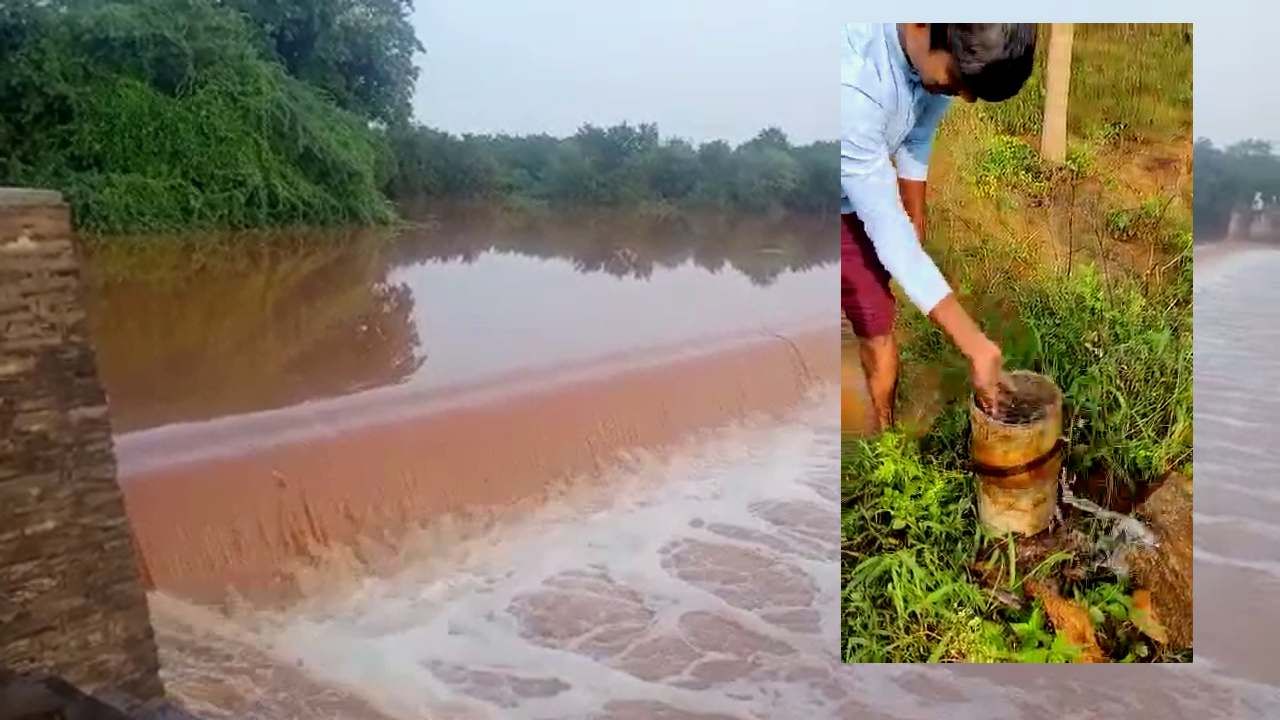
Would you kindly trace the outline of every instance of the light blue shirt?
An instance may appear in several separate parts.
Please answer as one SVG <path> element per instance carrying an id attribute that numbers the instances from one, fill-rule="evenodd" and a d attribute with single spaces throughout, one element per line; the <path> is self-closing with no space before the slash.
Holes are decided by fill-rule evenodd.
<path id="1" fill-rule="evenodd" d="M 845 27 L 841 64 L 841 158 L 842 212 L 858 214 L 881 262 L 914 304 L 927 315 L 950 291 L 949 285 L 923 247 L 902 204 L 897 178 L 925 181 L 936 128 L 950 102 L 950 97 L 928 93 L 904 53 L 896 24 L 850 24 Z"/>

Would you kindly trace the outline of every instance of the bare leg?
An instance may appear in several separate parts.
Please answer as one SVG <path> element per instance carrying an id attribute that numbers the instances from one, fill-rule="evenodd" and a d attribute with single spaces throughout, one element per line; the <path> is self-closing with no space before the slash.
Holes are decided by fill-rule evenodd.
<path id="1" fill-rule="evenodd" d="M 898 379 L 899 361 L 897 344 L 892 334 L 869 338 L 860 338 L 859 343 L 859 350 L 864 371 L 867 377 L 868 387 L 872 402 L 881 431 L 886 430 L 894 425 L 894 409 Z"/>
<path id="2" fill-rule="evenodd" d="M 843 435 L 851 437 L 871 437 L 879 432 L 879 423 L 868 387 L 866 373 L 862 365 L 860 344 L 846 326 L 842 339 L 841 360 L 841 430 Z"/>

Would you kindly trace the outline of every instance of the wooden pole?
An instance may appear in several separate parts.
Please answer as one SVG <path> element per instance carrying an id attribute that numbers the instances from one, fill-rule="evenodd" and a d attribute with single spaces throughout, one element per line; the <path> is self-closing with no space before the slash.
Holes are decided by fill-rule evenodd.
<path id="1" fill-rule="evenodd" d="M 1043 157 L 1050 162 L 1059 163 L 1064 162 L 1066 155 L 1067 114 L 1073 34 L 1073 23 L 1054 23 L 1052 26 L 1046 65 L 1045 102 L 1041 151 Z"/>

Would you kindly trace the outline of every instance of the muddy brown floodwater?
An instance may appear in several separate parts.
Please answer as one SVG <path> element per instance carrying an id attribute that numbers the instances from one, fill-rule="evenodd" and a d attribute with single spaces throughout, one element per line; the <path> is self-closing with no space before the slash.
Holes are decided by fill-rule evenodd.
<path id="1" fill-rule="evenodd" d="M 839 341 L 833 223 L 696 218 L 667 226 L 608 216 L 527 223 L 483 213 L 455 215 L 392 240 L 298 238 L 263 252 L 142 254 L 118 249 L 95 256 L 93 313 L 103 373 L 118 420 L 122 483 L 155 591 L 151 600 L 166 682 L 175 696 L 208 718 L 491 718 L 708 720 L 782 718 L 1274 717 L 1280 699 L 1274 654 L 1280 498 L 1269 485 L 1280 459 L 1268 436 L 1280 371 L 1269 348 L 1280 341 L 1263 309 L 1280 302 L 1268 279 L 1280 271 L 1280 255 L 1225 264 L 1197 295 L 1197 660 L 1192 666 L 1113 668 L 843 667 L 838 660 Z M 227 582 L 242 592 L 220 603 Z"/>

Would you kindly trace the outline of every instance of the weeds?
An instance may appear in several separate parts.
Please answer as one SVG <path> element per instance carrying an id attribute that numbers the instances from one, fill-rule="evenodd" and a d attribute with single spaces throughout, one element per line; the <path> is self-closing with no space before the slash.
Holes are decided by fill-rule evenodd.
<path id="1" fill-rule="evenodd" d="M 1086 143 L 1071 143 L 1068 148 L 1065 160 L 1065 167 L 1074 179 L 1080 179 L 1093 173 L 1097 163 L 1096 153 L 1093 144 Z"/>
<path id="2" fill-rule="evenodd" d="M 1006 633 L 996 623 L 985 623 L 984 640 L 989 644 L 991 654 L 999 660 L 1027 663 L 1068 663 L 1076 661 L 1082 650 L 1048 626 L 1043 604 L 1036 600 L 1029 615 L 1025 620 L 1013 622 L 1008 625 L 1014 636 L 1016 642 L 1010 643 Z"/>
<path id="3" fill-rule="evenodd" d="M 886 434 L 876 441 L 852 443 L 846 456 L 843 493 L 845 658 L 852 662 L 919 661 L 961 658 L 977 643 L 987 602 L 979 588 L 965 579 L 962 569 L 978 546 L 974 532 L 973 481 L 967 473 L 947 469 L 927 461 L 912 442 L 897 434 Z"/>
<path id="4" fill-rule="evenodd" d="M 972 173 L 972 180 L 980 197 L 1001 198 L 1007 192 L 1017 192 L 1033 199 L 1040 199 L 1049 191 L 1048 173 L 1035 149 L 1018 138 L 1002 135 L 995 135 L 990 140 Z"/>
<path id="5" fill-rule="evenodd" d="M 1106 227 L 1110 235 L 1117 240 L 1131 241 L 1140 237 L 1159 234 L 1169 202 L 1163 199 L 1151 197 L 1136 208 L 1122 208 L 1111 211 L 1106 217 Z"/>

